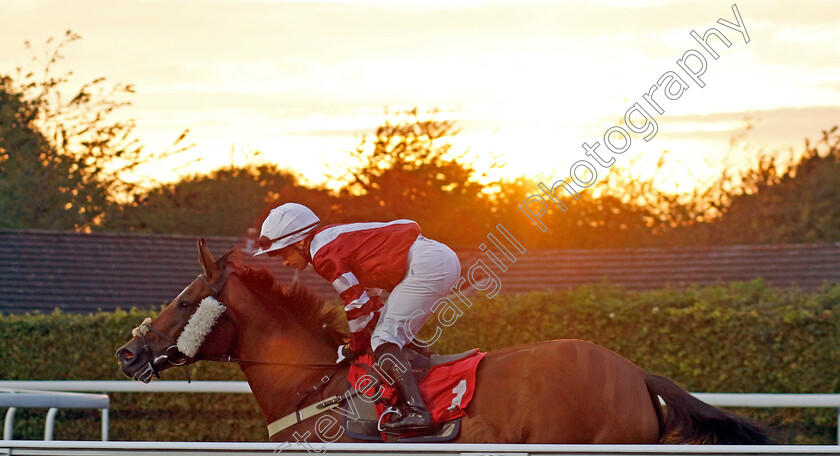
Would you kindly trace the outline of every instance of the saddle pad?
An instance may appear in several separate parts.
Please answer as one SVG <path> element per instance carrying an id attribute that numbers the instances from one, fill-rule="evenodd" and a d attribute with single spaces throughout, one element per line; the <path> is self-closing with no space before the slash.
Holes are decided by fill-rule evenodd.
<path id="1" fill-rule="evenodd" d="M 486 353 L 477 351 L 472 356 L 433 367 L 418 385 L 424 400 L 432 415 L 432 425 L 436 426 L 444 422 L 458 418 L 465 414 L 464 410 L 472 399 L 475 386 L 476 371 L 479 363 Z M 373 366 L 373 358 L 369 353 L 359 357 L 350 369 L 348 379 L 351 385 L 356 385 L 357 379 L 376 371 L 368 366 Z M 397 403 L 395 388 L 387 383 L 386 379 L 382 378 L 381 385 L 382 397 L 376 403 L 377 416 L 380 417 L 387 407 Z M 376 392 L 372 387 L 365 391 L 367 397 L 373 397 Z M 360 365 L 367 364 L 366 368 Z"/>

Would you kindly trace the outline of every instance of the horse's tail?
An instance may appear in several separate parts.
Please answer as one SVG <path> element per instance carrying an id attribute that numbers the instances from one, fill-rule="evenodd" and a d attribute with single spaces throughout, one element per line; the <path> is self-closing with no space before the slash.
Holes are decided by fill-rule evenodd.
<path id="1" fill-rule="evenodd" d="M 647 373 L 645 377 L 645 383 L 653 398 L 661 397 L 667 407 L 664 428 L 660 428 L 660 442 L 687 444 L 770 444 L 766 430 L 746 419 L 724 411 L 703 402 L 693 396 L 674 382 L 664 377 Z M 659 407 L 658 402 L 655 407 Z"/>

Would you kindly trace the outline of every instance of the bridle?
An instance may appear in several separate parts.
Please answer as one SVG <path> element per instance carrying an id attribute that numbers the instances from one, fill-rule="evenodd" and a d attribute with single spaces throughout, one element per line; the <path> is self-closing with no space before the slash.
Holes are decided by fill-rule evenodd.
<path id="1" fill-rule="evenodd" d="M 233 357 L 229 355 L 216 356 L 212 355 L 204 355 L 191 358 L 180 352 L 177 346 L 177 341 L 170 336 L 152 326 L 148 318 L 137 328 L 139 337 L 143 345 L 143 352 L 147 354 L 150 359 L 143 368 L 134 374 L 134 379 L 148 383 L 154 376 L 160 379 L 159 370 L 160 363 L 167 362 L 172 367 L 184 366 L 190 359 L 234 363 L 245 363 L 307 368 L 328 368 L 335 369 L 325 377 L 331 378 L 340 367 L 336 364 L 314 363 L 287 363 L 271 362 Z M 197 276 L 211 291 L 210 296 L 218 299 L 232 271 L 226 268 L 217 284 L 212 284 L 203 273 Z M 145 335 L 148 331 L 153 332 L 171 344 L 162 354 L 155 357 Z M 317 391 L 327 383 L 322 381 L 316 386 L 305 391 L 308 395 Z M 188 383 L 190 380 L 189 371 L 187 368 L 186 373 Z"/>
<path id="2" fill-rule="evenodd" d="M 297 391 L 296 395 L 300 397 L 295 408 L 295 412 L 269 424 L 269 433 L 276 432 L 304 419 L 324 412 L 347 400 L 350 396 L 337 395 L 326 399 L 304 408 L 301 407 L 307 400 L 330 384 L 332 380 L 342 367 L 342 363 L 284 363 L 235 358 L 230 355 L 216 356 L 209 355 L 195 356 L 191 358 L 180 351 L 176 340 L 151 325 L 151 319 L 147 318 L 142 324 L 135 329 L 143 345 L 144 352 L 148 354 L 150 360 L 146 364 L 143 369 L 134 374 L 134 379 L 148 383 L 153 376 L 160 378 L 158 365 L 163 362 L 167 362 L 172 366 L 184 366 L 190 359 L 201 360 L 269 365 L 313 369 L 330 369 L 329 373 L 320 378 L 314 386 L 301 391 Z M 232 271 L 225 268 L 221 278 L 214 286 L 203 273 L 197 276 L 211 291 L 211 295 L 215 300 L 220 295 Z M 150 346 L 145 336 L 148 331 L 153 332 L 171 344 L 161 355 L 154 357 Z M 189 369 L 186 369 L 187 382 L 190 382 Z M 351 395 L 358 395 L 359 391 L 354 391 Z"/>
<path id="3" fill-rule="evenodd" d="M 186 364 L 190 358 L 180 352 L 177 345 L 177 341 L 167 334 L 153 327 L 149 318 L 140 325 L 136 329 L 137 333 L 143 345 L 143 353 L 148 354 L 149 360 L 145 366 L 134 375 L 134 379 L 147 383 L 151 380 L 152 376 L 160 378 L 159 371 L 159 367 L 160 363 L 165 362 L 172 366 L 182 366 Z M 211 291 L 210 297 L 217 298 L 224 287 L 231 273 L 230 270 L 225 269 L 220 280 L 214 285 L 207 279 L 204 273 L 198 275 L 198 277 Z M 145 335 L 150 331 L 153 332 L 171 344 L 161 355 L 155 357 Z M 190 382 L 189 370 L 186 370 L 187 381 Z"/>

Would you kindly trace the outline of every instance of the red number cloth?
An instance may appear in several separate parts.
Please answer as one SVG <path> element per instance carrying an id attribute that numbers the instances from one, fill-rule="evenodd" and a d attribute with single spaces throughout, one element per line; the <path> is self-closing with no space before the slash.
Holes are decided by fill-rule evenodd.
<path id="1" fill-rule="evenodd" d="M 432 415 L 433 426 L 465 415 L 464 410 L 472 399 L 475 387 L 476 372 L 479 363 L 486 353 L 476 351 L 474 355 L 457 361 L 433 367 L 419 385 L 420 390 L 424 400 Z M 379 417 L 388 406 L 396 403 L 396 390 L 382 377 L 382 399 L 376 403 L 377 414 Z M 357 380 L 366 375 L 370 372 L 357 364 L 373 365 L 373 358 L 369 353 L 359 357 L 350 370 L 348 379 L 351 385 L 356 385 Z M 365 392 L 368 397 L 373 397 L 376 392 L 372 387 Z"/>

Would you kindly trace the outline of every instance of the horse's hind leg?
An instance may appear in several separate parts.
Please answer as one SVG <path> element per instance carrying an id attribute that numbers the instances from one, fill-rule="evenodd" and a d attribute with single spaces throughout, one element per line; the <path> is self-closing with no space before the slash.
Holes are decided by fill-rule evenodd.
<path id="1" fill-rule="evenodd" d="M 645 371 L 614 352 L 590 343 L 581 341 L 570 341 L 564 344 L 557 344 L 558 357 L 562 360 L 552 378 L 565 380 L 557 381 L 561 389 L 572 393 L 563 404 L 569 409 L 565 414 L 567 424 L 577 429 L 580 443 L 615 444 L 653 444 L 659 442 L 660 422 L 645 381 Z"/>
<path id="2" fill-rule="evenodd" d="M 607 444 L 648 444 L 659 443 L 659 420 L 645 381 L 645 371 L 616 353 L 602 347 L 583 341 L 575 341 L 566 345 L 573 347 L 575 351 L 574 362 L 567 362 L 565 376 L 575 378 L 574 386 L 566 385 L 577 389 L 578 393 L 574 401 L 567 406 L 577 408 L 576 413 L 586 419 L 578 419 L 582 426 L 585 422 L 590 440 L 586 443 Z"/>
<path id="3" fill-rule="evenodd" d="M 566 340 L 529 345 L 488 353 L 479 366 L 475 395 L 466 410 L 467 416 L 463 418 L 460 442 L 509 443 L 616 443 L 657 443 L 659 438 L 659 421 L 644 379 L 644 371 L 613 352 L 583 341 Z"/>
<path id="4" fill-rule="evenodd" d="M 605 404 L 603 426 L 597 434 L 594 443 L 611 444 L 631 443 L 642 444 L 652 444 L 659 443 L 662 414 L 652 399 L 659 400 L 651 396 L 644 382 L 644 372 L 634 365 L 628 363 L 629 368 L 616 379 L 622 383 L 616 389 L 611 404 Z M 624 365 L 620 370 L 624 371 Z"/>

